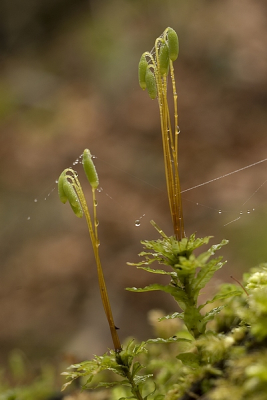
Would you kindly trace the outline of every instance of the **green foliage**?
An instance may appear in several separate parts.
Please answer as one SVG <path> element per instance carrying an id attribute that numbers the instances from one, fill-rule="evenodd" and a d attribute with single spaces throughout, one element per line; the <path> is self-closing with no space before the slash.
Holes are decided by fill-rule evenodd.
<path id="1" fill-rule="evenodd" d="M 57 393 L 57 387 L 56 380 L 57 375 L 54 366 L 47 364 L 41 366 L 38 377 L 33 378 L 31 375 L 32 371 L 30 369 L 24 354 L 16 349 L 10 353 L 8 361 L 8 369 L 5 370 L 1 370 L 0 379 L 0 400 L 46 400 Z"/>
<path id="2" fill-rule="evenodd" d="M 152 222 L 162 237 L 161 239 L 141 242 L 148 251 L 144 251 L 139 254 L 144 260 L 136 264 L 130 264 L 151 273 L 156 274 L 166 275 L 170 277 L 169 285 L 152 284 L 143 288 L 128 288 L 128 290 L 136 292 L 145 292 L 149 291 L 160 290 L 170 294 L 177 302 L 183 313 L 178 314 L 174 314 L 168 318 L 177 317 L 183 319 L 190 333 L 196 338 L 205 332 L 207 322 L 212 320 L 221 310 L 224 306 L 216 307 L 204 314 L 199 311 L 207 305 L 222 299 L 241 294 L 241 290 L 233 288 L 217 295 L 212 299 L 205 302 L 204 304 L 198 305 L 198 297 L 201 289 L 203 289 L 213 276 L 216 271 L 222 267 L 221 257 L 209 260 L 211 256 L 224 245 L 228 243 L 225 239 L 219 245 L 213 245 L 206 251 L 197 256 L 193 255 L 193 251 L 199 247 L 209 242 L 210 237 L 206 237 L 202 239 L 196 239 L 194 234 L 179 241 L 173 236 L 168 237 Z M 158 269 L 154 269 L 147 266 L 155 261 L 168 267 L 171 267 L 173 271 Z"/>
<path id="3" fill-rule="evenodd" d="M 63 373 L 68 381 L 63 386 L 63 390 L 77 379 L 82 380 L 82 389 L 95 389 L 108 388 L 110 392 L 110 399 L 167 400 L 190 400 L 204 398 L 208 400 L 227 400 L 231 396 L 236 400 L 262 400 L 266 399 L 267 383 L 267 352 L 265 348 L 267 341 L 267 264 L 263 264 L 244 277 L 246 285 L 243 289 L 232 284 L 222 285 L 214 296 L 200 304 L 199 296 L 214 275 L 224 264 L 221 257 L 213 257 L 228 241 L 224 240 L 201 253 L 195 254 L 197 249 L 209 243 L 211 236 L 197 239 L 194 234 L 185 238 L 178 164 L 178 127 L 177 96 L 172 62 L 178 57 L 179 49 L 178 36 L 172 28 L 167 28 L 155 42 L 154 51 L 143 53 L 138 66 L 139 82 L 142 89 L 147 89 L 150 97 L 154 99 L 158 97 L 164 153 L 164 163 L 167 182 L 167 188 L 174 235 L 169 237 L 152 221 L 153 225 L 161 237 L 156 240 L 143 240 L 144 251 L 139 254 L 143 261 L 131 265 L 155 275 L 165 275 L 169 280 L 168 284 L 154 283 L 142 288 L 127 288 L 133 292 L 146 292 L 160 290 L 172 296 L 177 303 L 178 310 L 168 315 L 160 314 L 152 324 L 155 330 L 155 337 L 138 344 L 133 339 L 121 346 L 114 323 L 108 297 L 98 251 L 99 244 L 97 230 L 95 190 L 98 184 L 98 178 L 89 150 L 85 150 L 83 161 L 85 171 L 92 188 L 94 211 L 94 225 L 92 223 L 83 192 L 76 173 L 71 169 L 64 170 L 59 179 L 59 199 L 64 203 L 68 200 L 75 212 L 76 196 L 85 214 L 96 260 L 101 296 L 115 348 L 101 356 L 96 356 L 91 360 L 70 366 L 68 371 Z M 174 131 L 171 124 L 167 97 L 167 83 L 169 70 L 172 83 L 174 106 Z M 164 327 L 159 330 L 158 324 Z"/>
<path id="4" fill-rule="evenodd" d="M 252 269 L 253 273 L 249 276 L 245 275 L 247 281 L 246 288 L 250 294 L 248 298 L 248 303 L 249 307 L 245 309 L 240 309 L 238 314 L 243 321 L 251 327 L 251 332 L 257 341 L 262 341 L 267 339 L 267 264 L 262 264 L 256 269 Z"/>
<path id="5" fill-rule="evenodd" d="M 61 375 L 67 376 L 68 382 L 63 386 L 62 390 L 72 383 L 72 381 L 78 378 L 85 377 L 86 380 L 82 387 L 84 389 L 92 389 L 102 387 L 109 388 L 115 386 L 125 386 L 130 389 L 133 396 L 139 399 L 142 399 L 141 394 L 143 386 L 148 379 L 151 378 L 152 374 L 140 375 L 139 373 L 144 367 L 139 361 L 134 359 L 140 354 L 146 352 L 145 342 L 136 345 L 132 339 L 121 352 L 110 351 L 102 356 L 95 356 L 93 360 L 84 362 L 70 366 L 71 372 L 65 372 Z M 102 381 L 95 384 L 93 381 L 96 375 L 103 371 L 109 371 L 116 375 L 117 375 L 116 380 L 109 382 Z M 121 379 L 117 380 L 119 376 Z"/>

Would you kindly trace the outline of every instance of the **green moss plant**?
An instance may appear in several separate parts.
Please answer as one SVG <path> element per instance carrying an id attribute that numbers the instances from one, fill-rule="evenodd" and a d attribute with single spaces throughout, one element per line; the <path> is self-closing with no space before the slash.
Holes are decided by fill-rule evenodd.
<path id="1" fill-rule="evenodd" d="M 227 400 L 231 396 L 236 400 L 265 400 L 267 391 L 267 350 L 263 347 L 267 340 L 267 265 L 263 265 L 245 276 L 245 287 L 228 284 L 223 285 L 214 297 L 201 303 L 198 296 L 213 276 L 224 264 L 221 257 L 213 257 L 215 253 L 228 243 L 227 239 L 196 255 L 195 250 L 209 243 L 211 236 L 196 239 L 195 234 L 186 237 L 185 233 L 178 164 L 178 140 L 180 131 L 178 121 L 177 95 L 173 63 L 179 55 L 179 41 L 176 33 L 172 28 L 168 28 L 156 39 L 153 51 L 142 53 L 138 68 L 139 83 L 141 88 L 148 91 L 150 97 L 158 100 L 166 181 L 173 232 L 173 236 L 167 236 L 154 221 L 150 221 L 160 236 L 157 240 L 143 240 L 144 251 L 140 253 L 142 260 L 135 264 L 130 264 L 155 275 L 164 275 L 170 279 L 167 285 L 153 283 L 143 288 L 127 288 L 133 292 L 145 292 L 159 290 L 171 295 L 177 303 L 177 311 L 169 315 L 162 315 L 156 320 L 166 328 L 156 328 L 156 337 L 138 344 L 133 338 L 121 345 L 113 318 L 99 255 L 98 222 L 96 212 L 96 191 L 99 181 L 90 151 L 86 149 L 83 154 L 83 166 L 92 190 L 93 217 L 90 216 L 83 191 L 76 172 L 70 168 L 63 171 L 58 180 L 59 199 L 64 203 L 68 202 L 77 217 L 85 216 L 91 240 L 97 267 L 100 291 L 113 342 L 114 348 L 102 356 L 70 366 L 69 370 L 63 373 L 68 380 L 63 389 L 76 379 L 82 379 L 82 389 L 103 388 L 113 389 L 109 392 L 110 400 L 132 398 L 143 400 L 149 399 L 184 400 L 198 399 Z M 174 114 L 173 121 L 170 116 L 167 92 L 167 85 L 171 86 Z M 169 336 L 170 326 L 177 326 Z"/>

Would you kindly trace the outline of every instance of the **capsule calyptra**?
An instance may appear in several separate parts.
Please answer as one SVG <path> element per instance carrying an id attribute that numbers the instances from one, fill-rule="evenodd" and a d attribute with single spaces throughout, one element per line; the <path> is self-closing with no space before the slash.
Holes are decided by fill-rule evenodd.
<path id="1" fill-rule="evenodd" d="M 167 74 L 168 73 L 169 65 L 169 58 L 170 60 L 169 53 L 169 49 L 167 44 L 164 40 L 164 42 L 162 42 L 159 51 L 159 70 L 161 75 Z"/>
<path id="2" fill-rule="evenodd" d="M 99 183 L 98 175 L 96 171 L 96 169 L 92 160 L 92 156 L 89 150 L 87 149 L 85 149 L 83 153 L 83 158 L 82 162 L 85 173 L 90 184 L 94 189 L 98 187 Z"/>
<path id="3" fill-rule="evenodd" d="M 149 95 L 151 99 L 155 99 L 157 96 L 157 89 L 156 80 L 154 75 L 152 71 L 148 68 L 147 69 L 145 79 L 146 85 L 148 92 Z"/>
<path id="4" fill-rule="evenodd" d="M 179 43 L 177 34 L 173 29 L 169 27 L 168 30 L 168 38 L 169 54 L 169 58 L 173 61 L 174 61 L 178 58 L 179 52 Z"/>
<path id="5" fill-rule="evenodd" d="M 146 82 L 145 78 L 147 69 L 148 67 L 148 63 L 144 54 L 143 54 L 140 59 L 138 67 L 138 74 L 140 87 L 144 90 L 146 89 Z"/>

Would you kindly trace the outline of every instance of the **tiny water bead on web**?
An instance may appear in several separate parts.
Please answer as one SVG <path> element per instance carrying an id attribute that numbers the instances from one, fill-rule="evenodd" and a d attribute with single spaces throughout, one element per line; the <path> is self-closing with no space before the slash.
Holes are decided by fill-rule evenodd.
<path id="1" fill-rule="evenodd" d="M 141 219 L 146 216 L 145 215 L 144 213 L 143 215 L 139 217 L 140 218 L 135 220 L 135 225 L 136 227 L 140 227 L 141 225 Z"/>

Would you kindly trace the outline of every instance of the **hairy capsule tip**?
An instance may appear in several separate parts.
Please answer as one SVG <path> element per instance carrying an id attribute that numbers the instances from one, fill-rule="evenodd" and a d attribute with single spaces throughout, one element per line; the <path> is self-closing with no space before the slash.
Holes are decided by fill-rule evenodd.
<path id="1" fill-rule="evenodd" d="M 166 42 L 164 42 L 166 41 L 162 42 L 159 51 L 159 70 L 161 75 L 167 74 L 168 73 L 169 65 L 169 59 L 170 61 L 169 52 L 169 48 Z"/>
<path id="2" fill-rule="evenodd" d="M 78 196 L 72 184 L 68 181 L 66 177 L 65 178 L 63 184 L 63 188 L 65 195 L 67 198 L 70 204 L 72 209 L 77 217 L 81 218 L 83 216 L 83 212 L 82 207 L 79 200 Z"/>
<path id="3" fill-rule="evenodd" d="M 168 40 L 169 52 L 169 56 L 172 61 L 174 61 L 178 58 L 179 52 L 179 43 L 177 34 L 173 29 L 169 27 L 168 30 Z"/>
<path id="4" fill-rule="evenodd" d="M 146 81 L 145 79 L 146 73 L 148 66 L 148 62 L 147 62 L 144 54 L 143 54 L 140 59 L 138 67 L 138 74 L 140 87 L 144 90 L 146 89 Z"/>
<path id="5" fill-rule="evenodd" d="M 68 199 L 66 195 L 65 194 L 63 187 L 64 182 L 66 179 L 66 171 L 64 170 L 61 174 L 58 180 L 58 192 L 60 200 L 64 205 L 66 203 Z"/>
<path id="6" fill-rule="evenodd" d="M 149 95 L 151 99 L 155 99 L 157 96 L 157 89 L 156 80 L 154 75 L 152 71 L 148 68 L 147 69 L 145 79 L 146 85 L 148 92 Z"/>
<path id="7" fill-rule="evenodd" d="M 89 182 L 92 187 L 93 188 L 97 188 L 99 184 L 98 173 L 97 175 L 96 169 L 92 160 L 92 156 L 89 150 L 87 149 L 85 149 L 83 153 L 83 157 L 82 162 L 85 173 Z"/>

